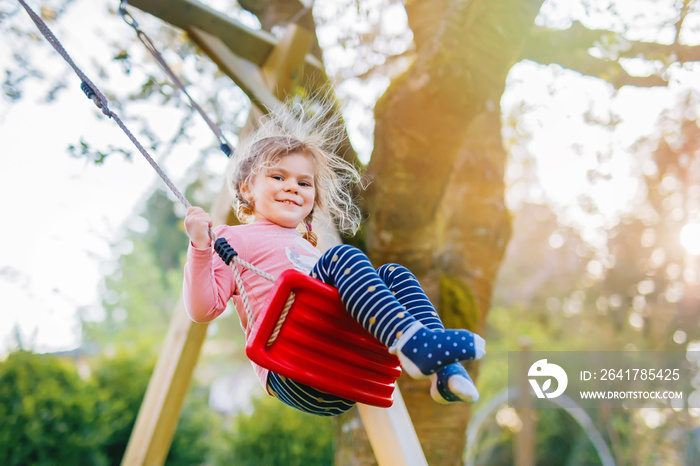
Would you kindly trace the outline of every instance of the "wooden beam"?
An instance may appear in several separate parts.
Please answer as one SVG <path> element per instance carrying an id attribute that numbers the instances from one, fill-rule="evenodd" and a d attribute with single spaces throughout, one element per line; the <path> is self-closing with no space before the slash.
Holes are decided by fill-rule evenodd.
<path id="1" fill-rule="evenodd" d="M 259 68 L 251 63 L 237 56 L 217 37 L 197 28 L 189 29 L 190 38 L 218 65 L 219 69 L 228 75 L 262 112 L 267 108 L 273 108 L 280 103 L 277 96 L 265 85 Z"/>
<path id="2" fill-rule="evenodd" d="M 130 0 L 128 3 L 168 23 L 185 31 L 195 27 L 218 37 L 238 55 L 258 66 L 262 66 L 273 49 L 276 43 L 274 37 L 263 31 L 254 30 L 214 9 L 194 0 Z"/>
<path id="3" fill-rule="evenodd" d="M 189 31 L 195 28 L 217 37 L 235 54 L 259 67 L 263 67 L 278 43 L 275 37 L 265 31 L 252 29 L 218 11 L 211 8 L 195 0 L 132 0 L 128 3 L 161 19 L 166 22 L 185 31 Z M 325 76 L 324 66 L 319 60 L 307 52 L 304 58 L 306 72 L 314 75 L 319 74 Z"/>
<path id="4" fill-rule="evenodd" d="M 261 69 L 261 73 L 266 86 L 271 89 L 278 99 L 284 100 L 286 93 L 298 86 L 302 79 L 304 58 L 312 44 L 313 37 L 309 32 L 299 27 L 293 26 L 288 28 L 277 46 L 269 56 L 265 64 Z"/>
<path id="5" fill-rule="evenodd" d="M 278 42 L 275 37 L 264 31 L 249 28 L 235 20 L 194 0 L 131 0 L 130 4 L 167 22 L 187 32 L 190 38 L 247 94 L 259 109 L 270 108 L 274 105 L 270 98 L 270 90 L 260 86 L 259 71 L 265 64 L 272 61 L 270 57 Z M 307 52 L 303 59 L 299 83 L 311 93 L 319 91 L 322 96 L 329 92 L 329 80 L 322 62 Z M 337 152 L 350 163 L 358 163 L 357 155 L 348 138 L 344 137 Z"/>

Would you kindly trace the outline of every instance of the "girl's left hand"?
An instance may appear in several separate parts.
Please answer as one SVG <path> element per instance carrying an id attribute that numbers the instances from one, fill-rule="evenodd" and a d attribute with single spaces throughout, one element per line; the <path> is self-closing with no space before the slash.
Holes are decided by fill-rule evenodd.
<path id="1" fill-rule="evenodd" d="M 213 223 L 210 215 L 200 207 L 193 206 L 188 209 L 184 222 L 186 231 L 194 247 L 200 249 L 210 248 L 211 244 L 211 238 L 209 232 L 213 225 Z"/>

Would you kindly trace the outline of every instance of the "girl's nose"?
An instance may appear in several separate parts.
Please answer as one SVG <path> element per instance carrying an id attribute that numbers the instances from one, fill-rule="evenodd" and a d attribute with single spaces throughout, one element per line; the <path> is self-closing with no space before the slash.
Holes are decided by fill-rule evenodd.
<path id="1" fill-rule="evenodd" d="M 294 193 L 296 194 L 298 190 L 297 189 L 296 183 L 294 183 L 290 181 L 289 181 L 285 183 L 284 188 L 285 191 Z"/>

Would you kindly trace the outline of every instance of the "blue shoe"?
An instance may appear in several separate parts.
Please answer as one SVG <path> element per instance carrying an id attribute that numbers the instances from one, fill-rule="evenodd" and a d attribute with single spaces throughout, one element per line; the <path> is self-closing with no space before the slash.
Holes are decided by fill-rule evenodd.
<path id="1" fill-rule="evenodd" d="M 459 363 L 454 363 L 444 367 L 430 376 L 431 384 L 430 394 L 433 399 L 437 402 L 443 404 L 460 401 L 469 402 L 476 402 L 479 398 L 479 393 L 475 385 L 464 367 Z"/>
<path id="2" fill-rule="evenodd" d="M 425 378 L 447 365 L 464 360 L 480 359 L 485 353 L 485 342 L 483 338 L 467 330 L 461 329 L 437 330 L 431 330 L 417 322 L 410 327 L 405 332 L 389 350 L 392 354 L 397 354 L 404 370 L 415 379 Z"/>

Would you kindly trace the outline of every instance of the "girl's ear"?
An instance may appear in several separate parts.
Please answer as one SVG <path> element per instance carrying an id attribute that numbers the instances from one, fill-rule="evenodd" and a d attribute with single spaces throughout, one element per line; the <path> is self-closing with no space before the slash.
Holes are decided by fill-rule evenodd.
<path id="1" fill-rule="evenodd" d="M 247 184 L 248 183 L 242 182 L 240 183 L 239 184 L 239 190 L 242 195 L 250 194 L 250 190 Z"/>

